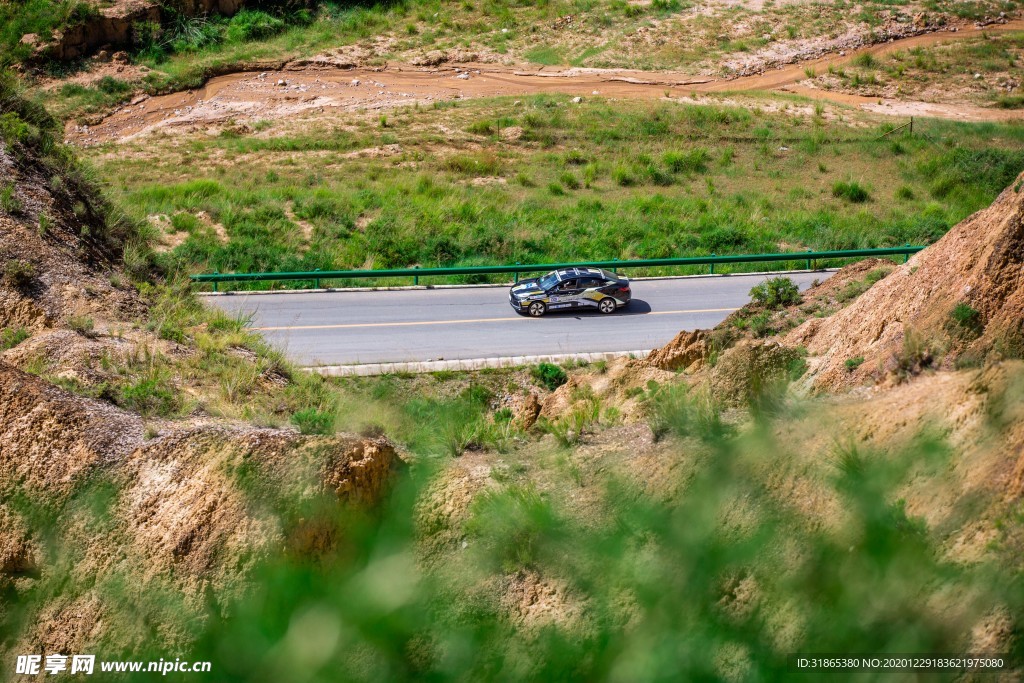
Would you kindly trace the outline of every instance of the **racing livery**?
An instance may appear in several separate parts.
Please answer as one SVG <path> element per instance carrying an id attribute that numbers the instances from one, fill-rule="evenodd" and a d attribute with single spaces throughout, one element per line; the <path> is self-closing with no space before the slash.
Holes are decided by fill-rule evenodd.
<path id="1" fill-rule="evenodd" d="M 523 280 L 512 287 L 509 294 L 510 305 L 520 314 L 539 317 L 550 311 L 590 309 L 609 314 L 628 304 L 631 298 L 630 282 L 627 278 L 602 269 L 591 267 L 570 267 L 555 270 L 539 278 Z"/>

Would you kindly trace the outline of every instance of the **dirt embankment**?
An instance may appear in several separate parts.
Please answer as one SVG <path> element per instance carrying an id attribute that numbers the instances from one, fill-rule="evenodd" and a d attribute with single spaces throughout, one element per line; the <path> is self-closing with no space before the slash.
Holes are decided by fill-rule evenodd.
<path id="1" fill-rule="evenodd" d="M 53 139 L 56 123 L 20 98 L 0 80 L 0 111 L 7 123 L 0 135 L 0 177 L 4 178 L 0 234 L 0 588 L 0 621 L 7 624 L 13 605 L 24 610 L 20 639 L 5 638 L 0 659 L 11 661 L 15 652 L 86 652 L 101 642 L 144 646 L 151 634 L 133 621 L 134 609 L 157 608 L 143 596 L 158 596 L 180 606 L 152 617 L 170 651 L 186 646 L 190 635 L 187 620 L 201 617 L 211 595 L 221 600 L 247 588 L 248 570 L 268 552 L 320 553 L 337 542 L 337 530 L 317 517 L 317 509 L 375 505 L 388 488 L 400 463 L 392 444 L 383 438 L 305 436 L 292 429 L 259 428 L 201 413 L 161 420 L 158 429 L 124 406 L 143 411 L 146 404 L 124 399 L 131 393 L 159 391 L 171 400 L 202 385 L 210 368 L 232 362 L 283 395 L 289 380 L 277 370 L 267 372 L 254 352 L 233 347 L 200 349 L 188 336 L 165 340 L 145 326 L 153 305 L 132 286 L 123 252 L 137 236 L 130 224 L 118 220 L 69 153 Z M 154 375 L 123 385 L 138 354 L 146 369 L 177 373 L 170 388 L 157 390 Z M 184 360 L 201 354 L 209 364 L 183 369 Z"/>
<path id="2" fill-rule="evenodd" d="M 1024 178 L 1023 174 L 990 205 L 952 228 L 944 237 L 878 282 L 846 308 L 826 318 L 813 318 L 786 335 L 785 343 L 805 346 L 809 353 L 814 386 L 820 389 L 841 389 L 884 377 L 915 372 L 926 366 L 951 366 L 958 358 L 974 362 L 994 355 L 1019 356 L 1024 350 Z"/>
<path id="3" fill-rule="evenodd" d="M 149 0 L 119 0 L 110 6 L 100 7 L 80 21 L 60 31 L 56 31 L 50 40 L 44 41 L 35 34 L 28 34 L 22 38 L 22 42 L 34 46 L 36 57 L 59 60 L 72 60 L 91 55 L 101 48 L 128 47 L 138 42 L 137 33 L 139 25 L 146 23 L 161 24 L 165 11 L 162 4 Z M 186 17 L 198 16 L 216 13 L 228 16 L 235 14 L 245 4 L 243 0 L 185 0 L 174 4 L 175 11 Z"/>

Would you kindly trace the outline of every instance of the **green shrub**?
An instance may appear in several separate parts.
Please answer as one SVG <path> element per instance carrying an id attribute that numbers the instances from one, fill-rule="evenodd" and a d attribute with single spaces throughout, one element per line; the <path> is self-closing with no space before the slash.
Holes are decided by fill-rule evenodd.
<path id="1" fill-rule="evenodd" d="M 80 315 L 73 315 L 68 318 L 67 323 L 69 328 L 78 333 L 84 336 L 91 337 L 94 333 L 94 322 L 91 317 Z"/>
<path id="2" fill-rule="evenodd" d="M 950 313 L 950 322 L 955 332 L 971 338 L 975 338 L 981 335 L 984 326 L 981 313 L 966 303 L 962 302 L 956 305 Z"/>
<path id="3" fill-rule="evenodd" d="M 668 169 L 674 173 L 692 172 L 699 173 L 706 171 L 710 158 L 710 154 L 708 150 L 702 147 L 697 148 L 684 152 L 673 151 L 667 152 L 663 155 L 663 162 Z"/>
<path id="4" fill-rule="evenodd" d="M 171 417 L 180 409 L 181 405 L 178 392 L 158 376 L 149 376 L 138 380 L 122 388 L 117 402 L 120 406 L 138 413 L 143 416 Z"/>
<path id="5" fill-rule="evenodd" d="M 322 411 L 315 408 L 308 408 L 295 412 L 291 417 L 291 421 L 298 429 L 302 434 L 313 435 L 325 435 L 333 433 L 334 429 L 335 417 L 334 413 L 329 411 Z"/>
<path id="6" fill-rule="evenodd" d="M 492 176 L 499 175 L 502 169 L 502 165 L 499 159 L 491 153 L 484 152 L 475 154 L 456 154 L 444 160 L 443 167 L 447 170 L 469 176 Z"/>
<path id="7" fill-rule="evenodd" d="M 775 310 L 780 308 L 798 303 L 801 299 L 799 288 L 791 279 L 784 277 L 775 277 L 767 280 L 753 287 L 749 293 L 753 300 L 771 310 Z"/>
<path id="8" fill-rule="evenodd" d="M 281 19 L 260 10 L 251 10 L 243 9 L 232 17 L 228 24 L 225 35 L 227 40 L 231 42 L 238 42 L 269 37 L 278 33 L 284 29 L 286 23 Z"/>
<path id="9" fill-rule="evenodd" d="M 770 335 L 775 331 L 773 326 L 771 325 L 772 315 L 770 311 L 762 311 L 747 319 L 747 325 L 755 337 L 762 338 Z"/>
<path id="10" fill-rule="evenodd" d="M 833 196 L 847 201 L 853 203 L 862 203 L 868 201 L 870 197 L 869 192 L 865 188 L 855 181 L 844 182 L 838 181 L 833 184 L 832 191 Z"/>
<path id="11" fill-rule="evenodd" d="M 493 122 L 489 120 L 481 120 L 473 123 L 467 127 L 467 131 L 473 134 L 482 135 L 494 135 L 495 129 Z"/>
<path id="12" fill-rule="evenodd" d="M 12 348 L 24 341 L 30 336 L 26 328 L 21 326 L 0 329 L 0 351 Z"/>
<path id="13" fill-rule="evenodd" d="M 567 382 L 568 378 L 564 370 L 559 366 L 549 363 L 544 362 L 539 364 L 531 369 L 531 375 L 536 382 L 549 390 L 553 391 Z"/>
<path id="14" fill-rule="evenodd" d="M 9 285 L 18 289 L 23 289 L 29 286 L 36 276 L 36 269 L 33 263 L 19 259 L 11 259 L 6 262 L 3 271 L 3 280 Z"/>
<path id="15" fill-rule="evenodd" d="M 625 166 L 617 166 L 612 173 L 612 178 L 617 185 L 624 187 L 632 186 L 636 184 L 636 180 L 632 173 Z"/>
<path id="16" fill-rule="evenodd" d="M 902 185 L 895 191 L 894 196 L 898 199 L 907 201 L 915 199 L 915 194 L 912 188 L 906 185 Z"/>
<path id="17" fill-rule="evenodd" d="M 862 355 L 857 357 L 851 358 L 845 360 L 844 365 L 847 370 L 851 372 L 855 370 L 864 363 L 865 359 Z"/>
<path id="18" fill-rule="evenodd" d="M 0 210 L 10 215 L 15 215 L 21 213 L 23 209 L 23 205 L 16 193 L 16 186 L 12 181 L 4 184 L 0 191 Z"/>
<path id="19" fill-rule="evenodd" d="M 579 189 L 581 187 L 581 183 L 575 174 L 570 171 L 565 171 L 558 177 L 561 184 L 570 189 L 575 190 Z"/>

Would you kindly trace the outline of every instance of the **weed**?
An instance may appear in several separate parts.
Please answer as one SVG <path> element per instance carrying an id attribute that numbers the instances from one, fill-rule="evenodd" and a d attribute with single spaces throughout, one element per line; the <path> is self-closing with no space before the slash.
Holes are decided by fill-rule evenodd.
<path id="1" fill-rule="evenodd" d="M 862 203 L 870 200 L 870 195 L 867 189 L 855 181 L 844 182 L 838 181 L 832 186 L 832 193 L 834 197 L 840 198 L 852 203 Z"/>
<path id="2" fill-rule="evenodd" d="M 10 215 L 16 215 L 21 213 L 23 209 L 23 205 L 16 192 L 16 185 L 12 182 L 6 182 L 0 189 L 0 210 Z"/>
<path id="3" fill-rule="evenodd" d="M 862 365 L 866 359 L 862 356 L 858 356 L 844 360 L 844 365 L 848 372 L 852 372 Z"/>
<path id="4" fill-rule="evenodd" d="M 564 370 L 559 366 L 549 363 L 543 362 L 531 368 L 531 375 L 536 382 L 540 385 L 551 391 L 566 383 L 568 379 Z"/>
<path id="5" fill-rule="evenodd" d="M 155 416 L 162 417 L 171 417 L 180 409 L 182 404 L 177 391 L 158 373 L 154 371 L 122 388 L 116 402 L 121 406 L 138 413 L 145 417 Z"/>
<path id="6" fill-rule="evenodd" d="M 291 421 L 298 429 L 303 434 L 313 435 L 317 434 L 324 435 L 333 433 L 335 418 L 333 412 L 318 410 L 314 408 L 308 408 L 292 413 Z"/>
<path id="7" fill-rule="evenodd" d="M 0 351 L 10 349 L 18 345 L 22 342 L 29 338 L 30 334 L 26 328 L 22 326 L 3 328 L 0 332 Z"/>
<path id="8" fill-rule="evenodd" d="M 966 303 L 960 301 L 952 310 L 949 315 L 950 321 L 950 326 L 956 335 L 968 338 L 978 338 L 982 333 L 984 328 L 984 324 L 981 313 Z"/>

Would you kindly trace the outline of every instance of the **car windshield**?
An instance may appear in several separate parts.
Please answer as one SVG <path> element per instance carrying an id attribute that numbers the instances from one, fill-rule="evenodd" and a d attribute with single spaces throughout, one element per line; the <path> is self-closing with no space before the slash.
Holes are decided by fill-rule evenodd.
<path id="1" fill-rule="evenodd" d="M 540 278 L 539 283 L 540 287 L 545 290 L 551 289 L 553 287 L 558 283 L 558 279 L 556 273 L 552 272 Z"/>

